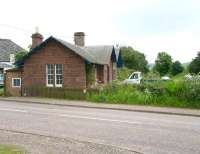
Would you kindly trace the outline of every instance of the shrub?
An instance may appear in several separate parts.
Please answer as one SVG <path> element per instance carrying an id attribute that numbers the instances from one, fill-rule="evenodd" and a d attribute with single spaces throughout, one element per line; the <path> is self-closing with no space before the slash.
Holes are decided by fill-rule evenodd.
<path id="1" fill-rule="evenodd" d="M 15 60 L 18 61 L 20 61 L 29 53 L 25 50 L 24 50 L 17 52 L 15 55 Z"/>
<path id="2" fill-rule="evenodd" d="M 165 88 L 167 92 L 170 96 L 177 97 L 181 100 L 185 100 L 189 102 L 198 101 L 200 101 L 200 83 L 191 81 L 179 81 L 181 82 L 170 83 L 166 84 L 165 87 Z"/>
<path id="3" fill-rule="evenodd" d="M 131 74 L 132 72 L 133 74 L 134 70 L 126 68 L 127 67 L 122 67 L 124 68 L 117 69 L 117 79 L 120 81 L 127 79 Z"/>

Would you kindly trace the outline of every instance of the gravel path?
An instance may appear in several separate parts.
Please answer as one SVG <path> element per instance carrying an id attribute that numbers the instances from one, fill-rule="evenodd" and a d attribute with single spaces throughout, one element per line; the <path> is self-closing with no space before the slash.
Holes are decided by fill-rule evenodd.
<path id="1" fill-rule="evenodd" d="M 20 132 L 16 132 L 0 130 L 0 144 L 7 144 L 16 145 L 23 148 L 27 151 L 27 154 L 87 154 L 116 154 L 131 154 L 136 153 L 125 149 L 121 149 L 116 147 L 98 144 L 91 143 L 87 142 L 82 142 L 71 139 L 66 139 L 51 137 L 44 136 L 33 134 L 24 134 Z"/>

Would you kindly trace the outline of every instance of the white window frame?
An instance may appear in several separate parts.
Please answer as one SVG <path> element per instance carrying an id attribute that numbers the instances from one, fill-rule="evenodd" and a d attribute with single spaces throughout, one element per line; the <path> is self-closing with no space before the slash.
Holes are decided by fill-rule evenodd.
<path id="1" fill-rule="evenodd" d="M 4 80 L 4 76 L 3 72 L 0 71 L 0 84 L 3 84 Z"/>
<path id="2" fill-rule="evenodd" d="M 46 86 L 49 87 L 53 87 L 55 85 L 53 83 L 51 84 L 48 83 L 48 75 L 50 75 L 54 76 L 54 74 L 48 74 L 48 65 L 52 65 L 53 67 L 52 68 L 53 70 L 54 66 L 53 64 L 46 64 Z"/>
<path id="3" fill-rule="evenodd" d="M 21 78 L 12 78 L 12 88 L 20 88 L 21 86 Z M 19 86 L 15 86 L 14 84 L 14 80 L 20 80 L 20 85 Z"/>
<path id="4" fill-rule="evenodd" d="M 15 54 L 10 54 L 10 63 L 13 64 L 15 63 Z"/>
<path id="5" fill-rule="evenodd" d="M 61 64 L 56 64 L 54 65 L 55 75 L 55 79 L 54 77 L 55 81 L 54 79 L 55 85 L 55 87 L 62 87 L 63 85 L 63 65 Z M 61 65 L 61 69 L 62 73 L 61 74 L 57 74 L 56 71 L 56 65 Z M 57 81 L 57 75 L 61 75 L 62 77 L 62 84 L 57 84 L 56 79 Z"/>

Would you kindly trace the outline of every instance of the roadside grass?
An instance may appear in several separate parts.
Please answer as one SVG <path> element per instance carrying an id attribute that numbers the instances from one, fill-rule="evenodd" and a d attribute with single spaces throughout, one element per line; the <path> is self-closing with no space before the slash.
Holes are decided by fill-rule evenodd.
<path id="1" fill-rule="evenodd" d="M 0 87 L 0 96 L 3 96 L 4 94 L 4 88 Z"/>
<path id="2" fill-rule="evenodd" d="M 168 107 L 187 108 L 200 109 L 200 84 L 183 82 L 184 81 L 180 81 L 178 82 L 166 82 L 146 84 L 135 85 L 117 84 L 116 83 L 110 84 L 101 88 L 99 92 L 100 93 L 92 94 L 88 94 L 87 99 L 89 101 L 93 102 L 106 103 L 125 104 L 146 105 L 153 106 Z"/>
<path id="3" fill-rule="evenodd" d="M 26 152 L 22 149 L 15 146 L 7 145 L 0 145 L 0 154 L 26 154 Z"/>
<path id="4" fill-rule="evenodd" d="M 176 82 L 179 81 L 183 81 L 184 80 L 184 76 L 189 73 L 187 72 L 183 72 L 177 75 L 172 77 L 171 79 Z"/>

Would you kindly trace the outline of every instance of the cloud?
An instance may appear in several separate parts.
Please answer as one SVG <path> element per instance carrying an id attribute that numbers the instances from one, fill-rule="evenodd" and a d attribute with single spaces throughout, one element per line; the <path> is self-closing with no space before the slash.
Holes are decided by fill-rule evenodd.
<path id="1" fill-rule="evenodd" d="M 115 18 L 115 23 L 119 28 L 120 29 L 124 29 L 128 33 L 132 35 L 140 35 L 138 36 L 145 35 L 143 36 L 150 35 L 158 35 L 156 34 L 162 35 L 160 34 L 165 35 L 171 33 L 175 33 L 181 31 L 183 31 L 189 27 L 195 24 L 196 24 L 200 25 L 199 16 L 200 11 L 199 10 L 198 6 L 200 5 L 200 2 L 196 3 L 192 3 L 191 1 L 187 1 L 181 0 L 183 1 L 175 0 L 177 1 L 171 0 L 165 1 L 160 0 L 162 1 L 158 1 L 152 5 L 147 5 L 142 8 L 138 8 L 131 10 L 125 14 L 122 14 L 122 15 Z"/>
<path id="2" fill-rule="evenodd" d="M 178 0 L 174 1 L 170 0 L 166 1 L 163 0 L 159 1 L 154 1 L 154 3 L 138 8 L 131 10 L 125 14 L 120 15 L 122 16 L 115 17 L 115 25 L 119 28 L 115 28 L 123 32 L 126 39 L 123 41 L 127 44 L 132 45 L 139 50 L 145 53 L 149 61 L 152 62 L 154 61 L 156 57 L 158 52 L 165 51 L 170 53 L 175 60 L 180 60 L 184 62 L 190 61 L 196 54 L 199 48 L 199 43 L 198 43 L 200 31 L 198 27 L 200 27 L 200 23 L 199 18 L 200 11 L 198 7 L 200 3 L 199 1 L 191 0 L 192 1 L 182 0 Z"/>

